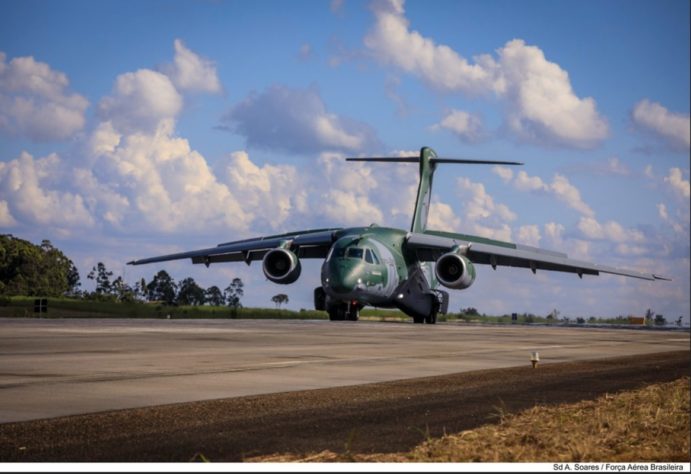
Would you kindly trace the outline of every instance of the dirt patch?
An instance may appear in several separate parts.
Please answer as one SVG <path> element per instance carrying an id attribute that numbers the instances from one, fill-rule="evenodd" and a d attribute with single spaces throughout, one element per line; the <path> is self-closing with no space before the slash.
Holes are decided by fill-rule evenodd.
<path id="1" fill-rule="evenodd" d="M 670 352 L 581 362 L 546 364 L 534 369 L 527 367 L 490 370 L 355 386 L 244 397 L 117 411 L 0 425 L 0 461 L 45 462 L 182 462 L 200 458 L 199 454 L 212 461 L 242 461 L 252 457 L 276 453 L 313 453 L 327 450 L 337 453 L 398 453 L 409 450 L 427 438 L 461 431 L 498 421 L 499 413 L 512 413 L 539 405 L 551 405 L 593 399 L 603 394 L 638 388 L 652 383 L 672 381 L 689 373 L 689 351 Z"/>

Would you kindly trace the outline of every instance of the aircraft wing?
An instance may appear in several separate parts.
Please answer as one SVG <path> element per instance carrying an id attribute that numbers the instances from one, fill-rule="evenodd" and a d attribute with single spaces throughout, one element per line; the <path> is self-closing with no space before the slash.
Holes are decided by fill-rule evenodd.
<path id="1" fill-rule="evenodd" d="M 408 248 L 417 252 L 419 258 L 424 261 L 435 261 L 442 255 L 456 248 L 460 249 L 469 260 L 476 264 L 488 264 L 495 268 L 499 266 L 505 266 L 529 268 L 535 273 L 537 269 L 544 270 L 574 273 L 582 277 L 583 274 L 594 275 L 605 273 L 649 280 L 668 280 L 652 273 L 643 273 L 580 261 L 569 258 L 566 254 L 534 247 L 487 239 L 475 236 L 434 231 L 426 231 L 422 233 L 409 233 L 406 240 Z"/>
<path id="2" fill-rule="evenodd" d="M 269 250 L 282 246 L 286 246 L 300 258 L 325 258 L 335 238 L 335 234 L 341 228 L 317 229 L 229 242 L 220 244 L 215 247 L 130 261 L 129 265 L 136 265 L 167 261 L 190 258 L 192 263 L 210 265 L 211 263 L 244 261 L 249 265 L 252 261 L 262 259 Z"/>

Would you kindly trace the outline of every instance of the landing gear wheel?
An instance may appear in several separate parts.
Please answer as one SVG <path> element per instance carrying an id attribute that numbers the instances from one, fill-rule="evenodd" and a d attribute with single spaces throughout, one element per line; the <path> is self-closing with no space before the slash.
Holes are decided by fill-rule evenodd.
<path id="1" fill-rule="evenodd" d="M 414 324 L 423 324 L 425 321 L 425 317 L 423 316 L 413 316 L 413 320 Z"/>
<path id="2" fill-rule="evenodd" d="M 350 304 L 348 310 L 347 310 L 345 319 L 351 321 L 358 321 L 359 317 L 359 309 L 357 305 L 354 305 Z"/>
<path id="3" fill-rule="evenodd" d="M 428 324 L 436 324 L 437 318 L 437 314 L 438 313 L 434 312 L 433 313 L 429 315 L 424 318 L 424 322 Z"/>
<path id="4" fill-rule="evenodd" d="M 327 311 L 329 315 L 329 321 L 342 321 L 346 319 L 347 305 L 343 304 L 338 304 L 329 307 Z"/>

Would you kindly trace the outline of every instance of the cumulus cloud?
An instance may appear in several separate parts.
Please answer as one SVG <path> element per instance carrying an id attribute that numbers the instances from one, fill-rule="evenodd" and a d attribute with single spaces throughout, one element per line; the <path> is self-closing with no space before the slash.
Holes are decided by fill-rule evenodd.
<path id="1" fill-rule="evenodd" d="M 17 222 L 12 215 L 9 209 L 8 201 L 0 200 L 0 227 L 11 227 L 17 224 Z"/>
<path id="2" fill-rule="evenodd" d="M 242 208 L 256 212 L 255 219 L 264 219 L 269 227 L 275 229 L 280 228 L 289 217 L 298 213 L 304 213 L 308 211 L 306 187 L 302 177 L 294 166 L 284 165 L 270 165 L 258 166 L 251 161 L 246 151 L 239 151 L 231 154 L 230 159 L 225 169 L 225 181 L 230 189 L 236 194 L 242 197 Z"/>
<path id="3" fill-rule="evenodd" d="M 671 188 L 676 195 L 684 199 L 688 200 L 690 196 L 690 184 L 689 180 L 684 180 L 682 170 L 679 168 L 670 168 L 668 176 L 664 178 L 665 183 L 667 183 Z"/>
<path id="4" fill-rule="evenodd" d="M 503 204 L 495 202 L 493 198 L 486 190 L 484 184 L 475 182 L 464 177 L 457 180 L 457 189 L 463 204 L 462 216 L 463 220 L 463 231 L 485 237 L 501 240 L 511 240 L 511 229 L 507 222 L 511 222 L 517 219 L 516 214 Z"/>
<path id="5" fill-rule="evenodd" d="M 689 115 L 682 114 L 671 112 L 659 103 L 651 101 L 647 99 L 643 99 L 636 104 L 632 112 L 632 118 L 635 124 L 646 130 L 651 132 L 661 138 L 672 147 L 689 151 L 691 139 L 691 128 Z"/>
<path id="6" fill-rule="evenodd" d="M 508 100 L 508 125 L 516 135 L 529 141 L 555 143 L 561 145 L 580 147 L 591 147 L 608 136 L 608 124 L 598 113 L 594 99 L 590 98 L 579 99 L 574 93 L 567 73 L 558 64 L 548 61 L 541 50 L 534 46 L 528 46 L 521 40 L 512 40 L 499 50 L 501 72 L 506 88 L 502 95 Z"/>
<path id="7" fill-rule="evenodd" d="M 557 64 L 546 59 L 542 50 L 519 39 L 511 40 L 497 50 L 497 58 L 487 54 L 475 56 L 473 65 L 447 45 L 441 45 L 411 29 L 405 13 L 403 0 L 378 0 L 371 3 L 376 23 L 364 38 L 364 43 L 370 52 L 383 63 L 392 65 L 418 77 L 438 89 L 469 94 L 493 94 L 505 101 L 507 127 L 521 140 L 583 148 L 594 146 L 608 136 L 608 124 L 597 112 L 594 98 L 578 98 L 573 90 L 568 74 Z"/>
<path id="8" fill-rule="evenodd" d="M 61 163 L 59 156 L 55 154 L 36 160 L 28 152 L 22 152 L 19 157 L 6 163 L 0 163 L 0 201 L 6 202 L 5 210 L 0 210 L 0 216 L 4 215 L 4 220 L 11 222 L 17 219 L 26 223 L 50 226 L 54 226 L 61 229 L 74 228 L 78 229 L 91 227 L 95 221 L 85 204 L 84 198 L 79 194 L 64 190 L 56 189 L 51 180 L 55 181 L 55 177 L 62 174 Z"/>
<path id="9" fill-rule="evenodd" d="M 227 128 L 246 137 L 248 145 L 288 151 L 294 153 L 305 153 L 320 152 L 325 150 L 355 152 L 361 150 L 377 148 L 379 143 L 374 130 L 369 125 L 328 111 L 316 88 L 302 89 L 295 89 L 279 85 L 275 85 L 262 93 L 251 95 L 230 110 L 223 120 Z"/>
<path id="10" fill-rule="evenodd" d="M 539 227 L 533 224 L 531 225 L 526 225 L 519 227 L 517 234 L 517 242 L 522 244 L 534 246 L 538 246 L 540 242 L 541 238 Z"/>
<path id="11" fill-rule="evenodd" d="M 430 205 L 427 226 L 429 229 L 452 232 L 457 232 L 461 230 L 461 220 L 455 213 L 452 207 L 445 203 L 437 201 L 432 201 Z"/>
<path id="12" fill-rule="evenodd" d="M 148 69 L 142 69 L 137 71 L 123 74 L 117 78 L 111 95 L 103 98 L 99 104 L 99 114 L 103 121 L 110 121 L 120 132 L 129 133 L 140 131 L 152 132 L 156 130 L 161 122 L 176 117 L 182 106 L 182 98 L 169 78 L 164 74 Z"/>
<path id="13" fill-rule="evenodd" d="M 174 123 L 172 118 L 161 122 L 154 132 L 137 132 L 116 137 L 109 133 L 100 133 L 103 143 L 94 138 L 91 149 L 100 151 L 98 158 L 99 181 L 106 186 L 121 190 L 130 205 L 128 225 L 150 226 L 167 232 L 183 229 L 190 230 L 199 229 L 199 222 L 212 227 L 221 226 L 237 230 L 245 230 L 251 218 L 238 203 L 228 187 L 217 179 L 203 156 L 191 148 L 188 141 L 174 135 Z"/>
<path id="14" fill-rule="evenodd" d="M 509 183 L 513 178 L 513 171 L 511 168 L 504 166 L 493 166 L 491 171 L 502 179 L 505 183 Z"/>
<path id="15" fill-rule="evenodd" d="M 580 218 L 578 225 L 579 230 L 588 238 L 598 240 L 607 240 L 620 243 L 635 242 L 644 242 L 645 238 L 642 232 L 634 229 L 626 229 L 620 224 L 614 221 L 608 221 L 602 224 L 593 217 L 584 217 Z"/>
<path id="16" fill-rule="evenodd" d="M 583 215 L 588 216 L 594 216 L 594 211 L 584 202 L 578 189 L 563 175 L 555 174 L 551 183 L 547 183 L 537 176 L 530 176 L 525 171 L 521 171 L 516 174 L 512 181 L 515 188 L 521 191 L 547 193 L 552 195 Z M 503 173 L 505 177 L 505 182 L 511 182 L 511 175 L 501 170 L 497 170 L 496 173 Z"/>
<path id="17" fill-rule="evenodd" d="M 481 118 L 478 116 L 464 111 L 452 109 L 438 124 L 432 126 L 432 130 L 441 129 L 446 129 L 454 133 L 461 140 L 468 143 L 472 143 L 480 141 L 485 135 L 484 129 Z"/>
<path id="18" fill-rule="evenodd" d="M 188 90 L 194 92 L 219 93 L 222 89 L 220 81 L 218 77 L 215 64 L 211 61 L 201 57 L 186 47 L 180 39 L 176 39 L 174 43 L 175 55 L 173 64 L 164 67 L 163 72 L 167 74 L 178 90 Z"/>
<path id="19" fill-rule="evenodd" d="M 490 64 L 471 64 L 446 45 L 437 45 L 433 40 L 423 37 L 419 32 L 409 30 L 409 22 L 404 15 L 403 0 L 373 1 L 371 7 L 377 22 L 364 39 L 365 45 L 381 60 L 396 66 L 423 79 L 434 87 L 448 91 L 461 90 L 467 92 L 484 92 L 494 81 L 493 72 L 489 66 L 494 63 L 486 57 Z"/>
<path id="20" fill-rule="evenodd" d="M 570 183 L 566 177 L 556 174 L 549 188 L 556 196 L 556 197 L 564 202 L 569 206 L 585 216 L 594 216 L 594 211 L 582 199 L 579 191 L 575 186 Z"/>
<path id="21" fill-rule="evenodd" d="M 6 55 L 0 51 L 0 132 L 10 135 L 26 137 L 34 141 L 49 141 L 66 139 L 82 129 L 85 123 L 85 112 L 89 104 L 87 100 L 80 95 L 69 92 L 69 80 L 64 73 L 53 70 L 48 64 L 35 61 L 33 57 L 17 57 L 6 63 Z"/>

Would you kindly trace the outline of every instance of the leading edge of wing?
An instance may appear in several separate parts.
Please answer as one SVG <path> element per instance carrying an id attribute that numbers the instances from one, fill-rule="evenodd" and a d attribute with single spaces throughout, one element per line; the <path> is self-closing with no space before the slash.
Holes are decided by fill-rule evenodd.
<path id="1" fill-rule="evenodd" d="M 566 254 L 538 248 L 459 234 L 443 233 L 435 233 L 431 234 L 409 233 L 407 240 L 407 245 L 414 249 L 426 249 L 442 251 L 449 251 L 456 247 L 466 248 L 466 256 L 475 263 L 488 264 L 495 266 L 511 266 L 529 268 L 534 271 L 538 269 L 575 273 L 579 275 L 605 273 L 653 281 L 658 280 L 670 280 L 652 273 L 645 273 L 590 263 L 568 258 Z"/>
<path id="2" fill-rule="evenodd" d="M 220 244 L 214 247 L 141 259 L 130 261 L 127 265 L 137 265 L 191 258 L 194 263 L 204 263 L 204 259 L 230 254 L 254 252 L 272 249 L 289 242 L 291 247 L 307 246 L 311 247 L 320 246 L 330 246 L 334 239 L 335 233 L 341 228 L 317 229 L 242 240 Z"/>

